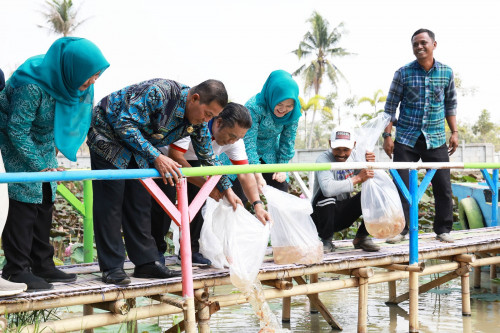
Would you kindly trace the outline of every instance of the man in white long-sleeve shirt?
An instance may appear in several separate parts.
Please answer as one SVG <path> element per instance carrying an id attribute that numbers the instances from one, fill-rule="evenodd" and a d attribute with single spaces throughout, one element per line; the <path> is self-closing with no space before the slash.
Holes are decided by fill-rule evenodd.
<path id="1" fill-rule="evenodd" d="M 332 242 L 333 234 L 349 227 L 361 216 L 361 191 L 351 197 L 351 193 L 354 189 L 354 185 L 359 184 L 374 176 L 373 170 L 364 169 L 360 170 L 331 170 L 315 172 L 312 218 L 317 228 L 319 236 L 323 242 L 324 252 L 330 252 L 334 250 L 334 246 Z M 329 144 L 331 148 L 320 155 L 315 162 L 319 163 L 345 162 L 352 159 L 356 156 L 354 134 L 351 128 L 339 127 L 332 132 Z M 354 248 L 370 252 L 377 251 L 381 248 L 371 240 L 363 222 L 360 226 L 353 241 Z M 373 152 L 366 152 L 366 161 L 372 162 L 376 160 Z"/>

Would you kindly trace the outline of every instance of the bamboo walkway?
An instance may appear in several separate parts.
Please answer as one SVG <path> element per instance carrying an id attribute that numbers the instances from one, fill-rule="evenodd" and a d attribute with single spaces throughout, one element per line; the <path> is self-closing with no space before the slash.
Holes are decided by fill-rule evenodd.
<path id="1" fill-rule="evenodd" d="M 333 329 L 341 329 L 340 325 L 321 302 L 317 294 L 347 288 L 359 288 L 358 321 L 358 332 L 367 332 L 367 294 L 369 284 L 385 282 L 389 283 L 388 303 L 399 303 L 460 276 L 462 284 L 462 311 L 465 316 L 470 315 L 469 273 L 473 267 L 492 265 L 491 276 L 496 274 L 495 264 L 500 266 L 500 227 L 487 228 L 453 232 L 456 243 L 442 243 L 434 239 L 434 234 L 419 234 L 419 266 L 409 266 L 409 240 L 393 245 L 376 241 L 383 248 L 378 252 L 370 253 L 354 249 L 350 240 L 334 242 L 337 247 L 335 252 L 325 254 L 323 262 L 315 265 L 275 265 L 271 255 L 266 256 L 258 277 L 265 286 L 264 291 L 266 299 L 283 298 L 283 320 L 290 319 L 290 296 L 307 295 L 313 308 L 320 312 Z M 54 283 L 54 290 L 19 294 L 15 296 L 0 298 L 0 314 L 10 313 L 78 305 L 84 305 L 84 316 L 43 323 L 38 328 L 31 326 L 23 328 L 23 332 L 47 331 L 52 332 L 83 331 L 90 332 L 92 328 L 119 323 L 131 323 L 137 320 L 187 311 L 181 294 L 182 290 L 181 278 L 155 280 L 131 278 L 131 284 L 125 287 L 105 284 L 100 280 L 101 275 L 97 263 L 61 267 L 64 271 L 78 274 L 78 281 L 68 284 Z M 246 298 L 239 294 L 213 295 L 207 291 L 209 287 L 231 284 L 228 269 L 221 270 L 212 268 L 193 267 L 194 284 L 198 325 L 200 332 L 210 332 L 209 323 L 210 315 L 224 307 L 247 302 Z M 410 289 L 408 293 L 396 295 L 395 280 L 410 279 Z M 446 272 L 442 276 L 423 285 L 418 285 L 418 276 Z M 322 273 L 335 273 L 343 275 L 338 280 L 318 281 L 318 275 Z M 136 297 L 150 297 L 153 301 L 151 305 L 135 307 Z M 174 257 L 167 257 L 167 263 L 171 269 L 180 269 Z M 418 310 L 410 308 L 410 315 L 417 313 L 416 322 L 413 327 L 418 331 Z M 474 286 L 478 286 L 479 281 L 476 274 L 481 269 L 474 269 Z M 125 268 L 131 275 L 134 266 L 127 261 Z M 93 308 L 106 309 L 106 313 L 93 314 Z M 178 327 L 174 326 L 166 332 L 177 332 Z M 178 326 L 183 331 L 183 321 Z"/>

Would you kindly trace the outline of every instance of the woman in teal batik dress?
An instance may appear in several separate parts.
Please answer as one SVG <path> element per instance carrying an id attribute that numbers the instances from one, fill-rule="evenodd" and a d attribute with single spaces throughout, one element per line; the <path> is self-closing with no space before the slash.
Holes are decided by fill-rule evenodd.
<path id="1" fill-rule="evenodd" d="M 97 46 L 84 38 L 64 37 L 55 41 L 45 55 L 31 57 L 18 68 L 7 82 L 5 88 L 0 94 L 0 146 L 5 166 L 6 172 L 26 172 L 59 171 L 56 156 L 56 148 L 69 159 L 75 162 L 76 152 L 86 137 L 91 119 L 93 96 L 93 85 L 95 81 L 109 65 Z M 53 204 L 56 192 L 56 182 L 36 183 L 12 183 L 8 184 L 9 202 L 9 210 L 2 241 L 6 262 L 2 272 L 2 278 L 15 282 L 27 284 L 28 290 L 42 290 L 53 288 L 51 282 L 70 282 L 76 280 L 76 274 L 68 274 L 56 269 L 53 260 L 54 249 L 49 241 L 52 218 Z"/>
<path id="2" fill-rule="evenodd" d="M 301 111 L 298 85 L 289 73 L 283 70 L 276 70 L 270 74 L 263 87 L 261 92 L 249 99 L 245 105 L 251 113 L 253 124 L 244 137 L 245 146 L 250 164 L 264 164 L 287 163 L 292 159 L 295 153 L 294 145 Z M 257 182 L 260 188 L 267 184 L 284 191 L 288 190 L 287 176 L 285 172 L 255 174 Z"/>

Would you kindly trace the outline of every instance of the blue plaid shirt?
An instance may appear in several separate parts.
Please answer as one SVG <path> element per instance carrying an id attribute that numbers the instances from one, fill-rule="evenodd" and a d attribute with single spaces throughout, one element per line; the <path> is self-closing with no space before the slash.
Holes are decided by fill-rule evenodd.
<path id="1" fill-rule="evenodd" d="M 425 71 L 416 60 L 396 70 L 385 105 L 385 112 L 389 114 L 396 125 L 396 141 L 403 144 L 413 147 L 421 133 L 425 137 L 428 149 L 435 149 L 446 143 L 445 128 L 445 117 L 456 115 L 457 99 L 452 68 L 435 61 L 430 71 Z M 395 117 L 398 104 L 400 108 L 399 117 L 396 124 Z"/>
<path id="2" fill-rule="evenodd" d="M 190 136 L 196 154 L 203 166 L 222 165 L 212 151 L 210 132 L 206 123 L 191 125 L 184 116 L 189 87 L 171 80 L 159 79 L 154 79 L 129 86 L 111 94 L 100 101 L 94 109 L 91 127 L 89 131 L 87 143 L 91 150 L 121 170 L 126 168 L 133 157 L 140 168 L 149 168 L 160 154 L 159 147 L 166 146 L 186 136 Z M 218 184 L 219 190 L 223 191 L 233 186 L 227 176 L 223 176 Z"/>

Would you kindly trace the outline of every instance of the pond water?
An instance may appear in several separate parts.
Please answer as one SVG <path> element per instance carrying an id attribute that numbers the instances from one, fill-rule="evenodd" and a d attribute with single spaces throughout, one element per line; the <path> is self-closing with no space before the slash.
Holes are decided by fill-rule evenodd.
<path id="1" fill-rule="evenodd" d="M 483 271 L 481 289 L 471 289 L 471 317 L 463 317 L 461 313 L 461 304 L 460 279 L 456 279 L 419 296 L 419 318 L 420 332 L 440 332 L 444 333 L 463 332 L 500 332 L 500 284 L 491 282 L 489 272 Z M 409 304 L 406 300 L 398 306 L 388 306 L 384 303 L 388 297 L 388 283 L 369 285 L 368 316 L 368 332 L 408 332 L 409 324 Z M 259 322 L 249 304 L 243 304 L 224 308 L 212 315 L 210 323 L 211 331 L 224 333 L 247 332 L 259 332 Z M 343 332 L 357 332 L 357 304 L 358 296 L 357 287 L 319 294 L 320 298 L 343 328 Z M 320 314 L 311 314 L 309 310 L 309 304 L 307 296 L 296 296 L 292 298 L 291 319 L 290 324 L 283 324 L 283 328 L 287 328 L 294 332 L 334 332 Z M 171 327 L 173 321 L 178 322 L 182 320 L 182 314 L 175 316 L 167 316 L 139 321 L 138 332 L 162 332 Z M 281 299 L 268 300 L 271 309 L 281 322 Z M 95 332 L 126 332 L 126 325 L 115 325 L 110 327 L 96 329 Z M 397 281 L 398 295 L 408 291 L 408 280 Z M 214 293 L 236 291 L 232 286 L 216 287 Z M 319 280 L 327 280 L 336 277 L 332 274 L 322 274 Z M 424 276 L 419 279 L 420 284 L 428 282 L 432 276 Z M 141 299 L 141 303 L 149 303 L 149 299 Z"/>

